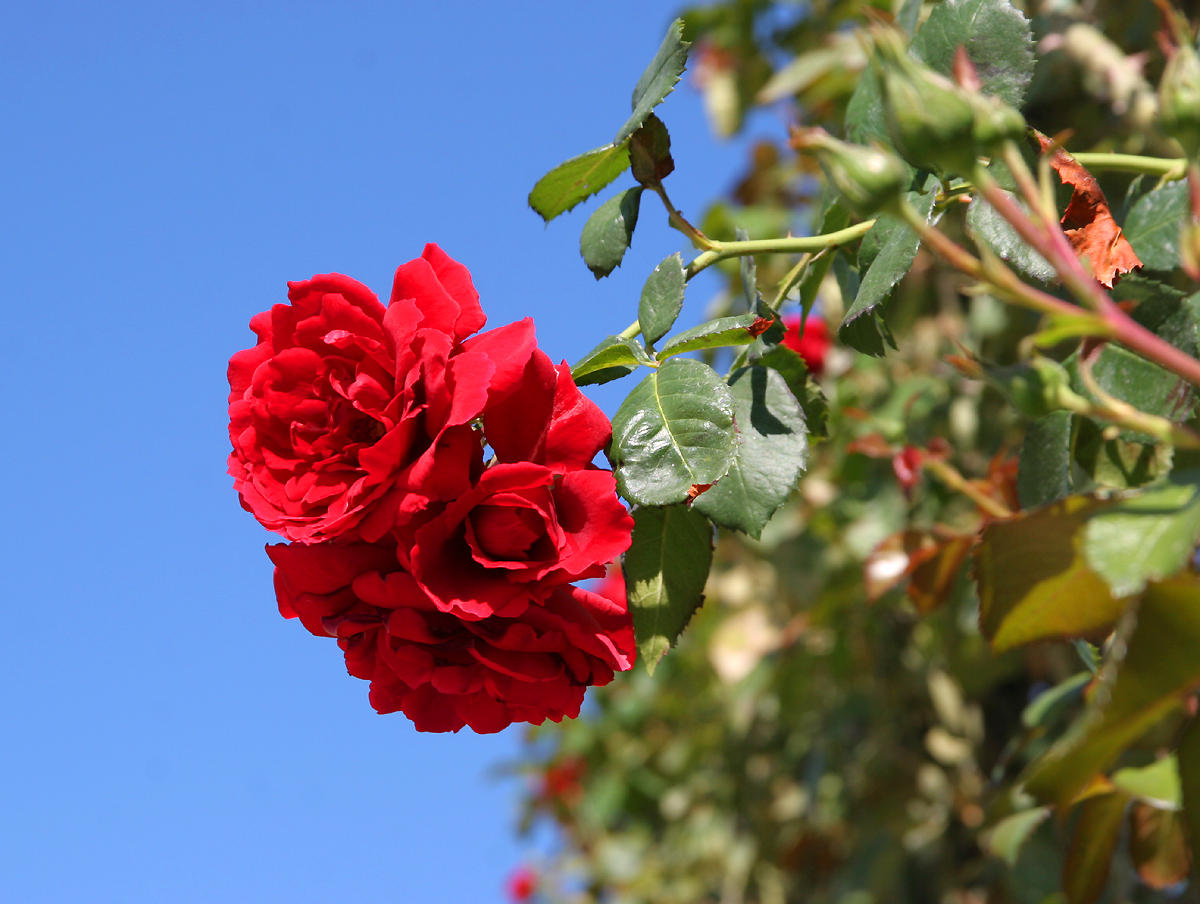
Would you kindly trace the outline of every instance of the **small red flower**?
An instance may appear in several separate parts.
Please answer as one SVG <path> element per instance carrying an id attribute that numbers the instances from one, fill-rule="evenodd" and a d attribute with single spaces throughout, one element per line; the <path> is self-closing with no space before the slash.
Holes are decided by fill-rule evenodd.
<path id="1" fill-rule="evenodd" d="M 507 881 L 507 890 L 510 900 L 514 902 L 525 902 L 530 900 L 536 891 L 538 883 L 537 874 L 527 866 L 521 866 L 510 875 Z"/>
<path id="2" fill-rule="evenodd" d="M 795 314 L 785 318 L 786 333 L 782 344 L 796 352 L 804 359 L 812 375 L 820 377 L 824 370 L 827 351 L 832 343 L 828 326 L 824 320 L 815 316 L 809 316 L 801 334 L 801 315 Z"/>

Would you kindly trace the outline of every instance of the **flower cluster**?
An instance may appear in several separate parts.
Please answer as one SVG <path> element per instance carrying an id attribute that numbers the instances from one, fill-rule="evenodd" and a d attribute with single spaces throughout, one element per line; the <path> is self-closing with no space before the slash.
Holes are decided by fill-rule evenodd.
<path id="1" fill-rule="evenodd" d="M 611 436 L 609 420 L 576 387 L 565 364 L 557 366 L 537 347 L 531 319 L 481 333 L 485 320 L 468 270 L 431 244 L 421 257 L 399 267 L 386 308 L 362 283 L 337 274 L 289 284 L 289 301 L 251 319 L 259 343 L 234 355 L 229 364 L 231 472 L 244 509 L 292 542 L 269 546 L 280 612 L 317 635 L 337 638 L 351 675 L 370 681 L 370 702 L 379 713 L 403 711 L 420 730 L 495 732 L 516 721 L 539 722 L 577 716 L 586 686 L 603 684 L 633 663 L 633 635 L 626 600 L 591 592 L 575 582 L 604 575 L 606 565 L 629 547 L 632 520 L 616 496 L 612 473 L 592 464 Z"/>

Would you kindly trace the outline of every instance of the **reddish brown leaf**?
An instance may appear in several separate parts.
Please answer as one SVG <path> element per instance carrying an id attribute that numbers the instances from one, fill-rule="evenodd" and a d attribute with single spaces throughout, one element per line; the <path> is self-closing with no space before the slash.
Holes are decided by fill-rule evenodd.
<path id="1" fill-rule="evenodd" d="M 974 542 L 974 536 L 955 534 L 942 530 L 929 531 L 908 529 L 889 536 L 874 549 L 864 564 L 864 582 L 868 597 L 873 601 L 908 579 L 907 595 L 919 612 L 928 613 L 945 602 Z"/>
<path id="2" fill-rule="evenodd" d="M 1143 803 L 1135 803 L 1131 811 L 1131 829 L 1129 841 L 1131 857 L 1142 881 L 1156 889 L 1162 889 L 1176 884 L 1187 878 L 1190 860 L 1181 815 L 1177 812 L 1159 809 Z"/>
<path id="3" fill-rule="evenodd" d="M 758 337 L 768 330 L 774 322 L 774 318 L 760 317 L 756 317 L 753 323 L 746 328 L 748 333 L 754 337 Z"/>
<path id="4" fill-rule="evenodd" d="M 912 571 L 907 593 L 910 600 L 920 613 L 926 614 L 939 607 L 948 599 L 975 541 L 975 536 L 961 535 L 940 541 L 933 553 L 920 562 Z"/>
<path id="5" fill-rule="evenodd" d="M 1117 276 L 1143 266 L 1113 217 L 1103 192 L 1095 178 L 1069 154 L 1060 148 L 1054 148 L 1051 164 L 1064 184 L 1072 186 L 1073 194 L 1060 222 L 1070 242 L 1078 254 L 1087 259 L 1096 278 L 1103 285 L 1111 289 Z M 1050 149 L 1051 141 L 1044 134 L 1036 133 L 1043 151 Z"/>
<path id="6" fill-rule="evenodd" d="M 706 483 L 702 484 L 693 484 L 689 489 L 684 503 L 690 506 L 698 496 L 710 489 L 715 484 L 711 483 Z"/>

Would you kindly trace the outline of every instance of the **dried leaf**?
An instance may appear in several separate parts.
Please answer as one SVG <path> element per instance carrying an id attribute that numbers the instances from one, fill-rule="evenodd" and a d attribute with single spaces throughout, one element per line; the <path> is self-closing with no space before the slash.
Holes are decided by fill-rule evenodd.
<path id="1" fill-rule="evenodd" d="M 1087 259 L 1096 278 L 1105 287 L 1112 288 L 1116 277 L 1142 266 L 1142 262 L 1122 233 L 1112 214 L 1103 192 L 1095 178 L 1066 151 L 1056 147 L 1050 162 L 1064 184 L 1073 186 L 1072 197 L 1060 221 L 1068 238 L 1076 252 Z M 1051 146 L 1051 141 L 1039 132 L 1037 138 L 1044 152 Z"/>

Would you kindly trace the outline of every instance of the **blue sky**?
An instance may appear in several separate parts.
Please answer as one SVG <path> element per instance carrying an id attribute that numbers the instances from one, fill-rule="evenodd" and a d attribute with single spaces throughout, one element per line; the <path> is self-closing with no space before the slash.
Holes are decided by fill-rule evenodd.
<path id="1" fill-rule="evenodd" d="M 641 283 L 657 261 L 683 246 L 648 198 L 633 250 L 614 277 L 596 284 L 577 256 L 581 211 L 546 226 L 524 204 L 533 181 L 556 162 L 605 142 L 627 116 L 630 91 L 676 9 L 674 2 L 615 0 L 605 3 L 12 3 L 0 17 L 4 253 L 10 337 L 2 362 L 7 412 L 6 628 L 0 640 L 0 692 L 8 728 L 0 754 L 0 873 L 8 900 L 41 901 L 487 902 L 503 900 L 503 877 L 531 852 L 514 834 L 516 787 L 488 774 L 518 750 L 519 728 L 494 736 L 418 734 L 402 716 L 377 717 L 367 704 L 366 685 L 346 675 L 336 648 L 277 616 L 263 544 L 271 538 L 238 505 L 226 473 L 226 361 L 250 340 L 249 317 L 285 297 L 285 281 L 332 271 L 348 273 L 386 295 L 394 268 L 433 240 L 471 268 L 492 326 L 532 314 L 550 357 L 572 360 L 634 318 Z M 695 91 L 684 88 L 661 111 L 674 137 L 678 172 L 669 180 L 677 205 L 692 210 L 729 185 L 745 154 L 744 145 L 717 145 L 709 136 Z M 691 317 L 698 319 L 708 292 L 700 285 L 688 294 Z M 611 411 L 626 386 L 596 397 Z"/>

